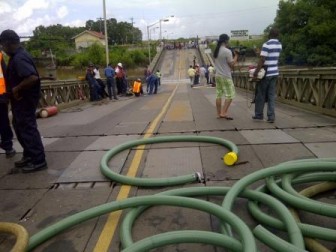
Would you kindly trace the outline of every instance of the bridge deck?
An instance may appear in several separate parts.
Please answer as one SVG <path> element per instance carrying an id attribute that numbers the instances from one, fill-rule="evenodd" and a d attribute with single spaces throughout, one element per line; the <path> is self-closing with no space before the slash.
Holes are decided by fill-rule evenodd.
<path id="1" fill-rule="evenodd" d="M 215 89 L 206 87 L 190 88 L 185 72 L 194 55 L 192 50 L 180 51 L 168 51 L 160 69 L 163 75 L 162 85 L 157 95 L 139 97 L 123 97 L 117 102 L 106 101 L 93 104 L 87 104 L 65 110 L 53 117 L 38 120 L 39 128 L 43 137 L 49 169 L 32 174 L 7 174 L 13 166 L 13 161 L 21 157 L 20 153 L 12 160 L 8 160 L 0 153 L 0 220 L 22 224 L 32 236 L 46 227 L 83 210 L 118 199 L 144 195 L 149 195 L 170 189 L 168 187 L 156 188 L 125 187 L 104 177 L 99 170 L 99 162 L 106 151 L 124 142 L 142 138 L 146 134 L 151 137 L 187 134 L 220 137 L 233 141 L 240 149 L 238 164 L 233 167 L 226 167 L 221 159 L 227 149 L 211 144 L 201 143 L 171 143 L 147 145 L 139 158 L 135 149 L 118 154 L 109 164 L 112 170 L 125 174 L 131 169 L 140 177 L 167 177 L 202 172 L 206 177 L 205 182 L 186 185 L 183 187 L 193 187 L 230 186 L 243 177 L 258 170 L 290 160 L 309 158 L 336 157 L 336 119 L 281 104 L 276 104 L 276 120 L 274 124 L 252 121 L 253 109 L 250 105 L 250 94 L 238 90 L 238 95 L 231 106 L 230 113 L 235 119 L 231 121 L 216 118 L 215 105 Z M 106 214 L 98 218 L 94 218 L 58 235 L 38 247 L 33 251 L 120 251 L 119 227 L 113 228 L 119 223 L 117 214 Z M 135 240 L 166 231 L 189 229 L 219 231 L 219 220 L 199 211 L 176 207 L 158 206 L 146 211 L 134 225 L 133 234 Z M 159 251 L 224 251 L 209 245 L 191 245 L 181 244 L 168 246 Z M 312 224 L 336 229 L 336 219 L 304 213 L 304 220 Z M 252 228 L 256 225 L 247 212 L 245 200 L 237 200 L 233 212 L 237 214 Z M 8 251 L 14 240 L 0 234 L 0 251 Z M 335 204 L 335 194 L 329 194 L 319 198 L 323 201 Z M 209 201 L 221 204 L 223 197 L 209 197 Z M 273 251 L 264 245 L 258 242 L 259 251 Z M 336 247 L 336 243 L 324 242 L 330 250 Z M 15 147 L 21 153 L 20 145 L 15 141 Z M 272 229 L 272 232 L 285 237 L 281 232 Z"/>

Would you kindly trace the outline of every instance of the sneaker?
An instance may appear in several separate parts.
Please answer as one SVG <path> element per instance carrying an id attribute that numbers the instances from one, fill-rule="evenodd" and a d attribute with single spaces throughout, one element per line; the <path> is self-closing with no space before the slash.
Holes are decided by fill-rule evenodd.
<path id="1" fill-rule="evenodd" d="M 6 152 L 6 158 L 11 158 L 15 156 L 16 155 L 16 151 L 13 147 L 11 150 L 7 151 Z"/>
<path id="2" fill-rule="evenodd" d="M 31 160 L 31 158 L 29 157 L 22 157 L 21 160 L 15 162 L 14 164 L 16 168 L 21 168 L 27 165 Z"/>
<path id="3" fill-rule="evenodd" d="M 262 121 L 263 119 L 264 118 L 253 116 L 252 117 L 253 120 L 258 120 Z"/>
<path id="4" fill-rule="evenodd" d="M 43 162 L 38 164 L 28 163 L 26 166 L 22 167 L 22 172 L 25 173 L 29 173 L 43 170 L 48 168 L 46 161 Z"/>
<path id="5" fill-rule="evenodd" d="M 268 119 L 267 122 L 270 123 L 274 123 L 275 120 L 273 119 Z"/>

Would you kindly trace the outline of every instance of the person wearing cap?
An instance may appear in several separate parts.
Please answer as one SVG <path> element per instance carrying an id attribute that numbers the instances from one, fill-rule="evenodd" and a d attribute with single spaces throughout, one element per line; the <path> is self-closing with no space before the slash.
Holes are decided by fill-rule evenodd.
<path id="1" fill-rule="evenodd" d="M 0 43 L 3 47 L 4 52 L 9 56 L 8 66 L 5 72 L 5 79 L 10 88 L 11 95 L 10 99 L 13 117 L 13 126 L 18 140 L 23 148 L 23 156 L 21 160 L 15 162 L 15 166 L 22 169 L 23 173 L 33 172 L 45 169 L 47 169 L 47 163 L 45 157 L 44 147 L 41 140 L 41 136 L 38 130 L 35 112 L 39 103 L 41 88 L 40 78 L 32 58 L 20 45 L 20 37 L 12 30 L 4 30 L 0 36 Z"/>
<path id="2" fill-rule="evenodd" d="M 117 93 L 119 95 L 126 95 L 127 87 L 126 89 L 125 82 L 125 74 L 122 63 L 118 63 L 116 68 L 115 71 L 116 75 Z"/>
<path id="3" fill-rule="evenodd" d="M 275 99 L 276 87 L 277 79 L 279 74 L 278 63 L 281 51 L 282 51 L 282 46 L 278 39 L 279 33 L 278 29 L 273 27 L 269 33 L 269 40 L 263 44 L 257 68 L 254 72 L 253 79 L 257 80 L 258 73 L 263 67 L 266 71 L 265 77 L 256 85 L 255 109 L 255 113 L 252 117 L 253 120 L 264 120 L 264 107 L 267 99 L 267 122 L 274 123 L 275 119 Z"/>
<path id="4" fill-rule="evenodd" d="M 4 61 L 2 52 L 0 50 L 0 106 L 0 138 L 1 136 L 0 146 L 4 151 L 5 149 L 6 157 L 6 158 L 10 158 L 14 156 L 16 153 L 15 149 L 13 147 L 13 132 L 11 128 L 8 113 L 8 106 L 9 98 L 7 90 L 9 90 L 8 86 L 6 84 L 4 76 L 4 73 L 6 69 L 5 61 Z"/>
<path id="5" fill-rule="evenodd" d="M 215 64 L 216 74 L 215 72 L 216 90 L 216 102 L 217 118 L 223 118 L 229 120 L 234 120 L 228 113 L 229 108 L 235 95 L 235 89 L 233 81 L 231 72 L 233 71 L 234 66 L 237 62 L 238 58 L 238 52 L 234 50 L 234 58 L 230 49 L 228 49 L 229 43 L 229 35 L 225 34 L 220 35 L 214 52 Z M 222 98 L 223 94 L 225 97 L 225 101 L 222 107 Z"/>

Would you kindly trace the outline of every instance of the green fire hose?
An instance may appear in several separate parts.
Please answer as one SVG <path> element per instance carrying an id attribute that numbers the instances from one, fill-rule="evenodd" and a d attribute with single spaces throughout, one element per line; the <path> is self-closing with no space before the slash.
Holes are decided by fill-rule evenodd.
<path id="1" fill-rule="evenodd" d="M 302 235 L 296 223 L 294 218 L 289 211 L 281 202 L 274 198 L 266 194 L 250 190 L 245 190 L 238 196 L 254 200 L 259 201 L 269 206 L 280 216 L 281 220 L 286 224 L 287 230 L 290 235 L 290 241 L 298 247 L 304 248 Z M 188 197 L 205 196 L 223 196 L 231 189 L 228 187 L 207 187 L 203 188 L 197 187 L 193 187 L 189 188 L 185 188 L 166 191 L 156 195 L 171 195 Z M 149 207 L 138 207 L 140 208 L 133 209 L 126 215 L 120 229 L 120 237 L 123 247 L 131 246 L 133 242 L 131 236 L 132 228 L 133 224 L 136 219 L 142 212 Z"/>
<path id="2" fill-rule="evenodd" d="M 187 135 L 183 136 L 157 137 L 150 138 L 146 138 L 138 140 L 130 141 L 115 147 L 108 151 L 103 157 L 100 164 L 101 172 L 107 177 L 114 181 L 124 184 L 135 186 L 149 187 L 166 186 L 170 186 L 181 185 L 197 181 L 201 182 L 202 178 L 200 173 L 175 177 L 171 178 L 137 178 L 124 176 L 118 173 L 114 172 L 108 167 L 108 163 L 114 156 L 123 151 L 137 146 L 149 144 L 163 143 L 170 142 L 202 142 L 216 144 L 224 146 L 231 150 L 224 156 L 224 160 L 227 165 L 233 165 L 237 161 L 238 149 L 236 145 L 230 141 L 221 138 L 206 136 L 200 136 Z"/>
<path id="3" fill-rule="evenodd" d="M 297 222 L 295 218 L 285 206 L 284 201 L 280 201 L 275 195 L 268 195 L 269 191 L 300 199 L 300 203 L 296 205 L 299 209 L 305 209 L 309 212 L 314 206 L 314 201 L 308 199 L 294 191 L 291 184 L 298 184 L 313 180 L 314 176 L 321 181 L 334 181 L 336 169 L 336 159 L 308 159 L 287 162 L 255 172 L 241 179 L 230 188 L 224 187 L 186 188 L 168 191 L 156 195 L 136 197 L 120 201 L 107 203 L 72 215 L 42 230 L 30 238 L 28 250 L 32 250 L 38 245 L 65 230 L 87 220 L 115 211 L 127 208 L 134 208 L 126 216 L 121 226 L 121 238 L 125 252 L 135 252 L 144 251 L 174 243 L 203 243 L 226 248 L 235 251 L 253 252 L 257 250 L 255 237 L 276 251 L 296 251 L 301 252 L 305 251 L 304 236 L 330 241 L 335 241 L 336 231 L 330 229 Z M 134 222 L 139 215 L 149 207 L 157 205 L 167 205 L 185 207 L 200 210 L 216 216 L 222 225 L 222 233 L 216 233 L 205 231 L 190 230 L 169 232 L 149 237 L 139 241 L 133 242 L 131 232 Z M 238 147 L 231 142 L 220 138 L 201 136 L 173 136 L 148 138 L 127 142 L 108 151 L 101 160 L 100 167 L 103 174 L 112 180 L 127 185 L 151 187 L 162 186 L 173 186 L 200 181 L 201 177 L 198 173 L 170 178 L 132 178 L 115 173 L 108 167 L 108 163 L 114 156 L 123 151 L 141 145 L 170 142 L 204 142 L 222 145 L 231 151 L 224 156 L 224 164 L 229 165 L 234 165 L 238 158 Z M 238 197 L 248 198 L 249 202 L 248 206 L 251 213 L 262 225 L 257 225 L 252 231 L 240 218 L 231 212 L 234 201 Z M 202 200 L 189 198 L 199 196 L 213 196 L 224 196 L 222 206 Z M 287 231 L 289 241 L 284 240 L 271 233 L 266 227 Z M 322 211 L 315 211 L 320 214 L 334 217 L 332 205 L 323 204 Z M 265 178 L 268 183 L 256 190 L 248 190 L 248 186 L 257 181 Z M 269 207 L 276 214 L 276 218 L 260 211 L 259 204 L 263 204 Z M 282 175 L 282 180 L 276 182 L 273 177 Z M 231 227 L 238 238 L 237 240 L 231 236 Z M 278 197 L 283 200 L 283 195 Z M 280 186 L 286 187 L 281 189 Z"/>

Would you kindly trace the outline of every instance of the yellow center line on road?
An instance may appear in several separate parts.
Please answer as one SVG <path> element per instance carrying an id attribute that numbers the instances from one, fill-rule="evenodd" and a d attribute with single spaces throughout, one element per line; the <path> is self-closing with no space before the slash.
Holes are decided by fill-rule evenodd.
<path id="1" fill-rule="evenodd" d="M 109 214 L 108 218 L 101 233 L 94 249 L 94 252 L 103 252 L 107 251 L 113 238 L 119 222 L 122 212 L 121 210 Z M 144 138 L 148 138 L 152 136 L 160 121 L 163 117 L 167 111 L 176 92 L 178 86 L 177 84 L 172 93 L 158 115 L 151 123 L 145 133 Z M 128 171 L 126 176 L 131 177 L 135 177 L 139 168 L 140 164 L 144 151 L 144 145 L 137 147 L 135 154 Z M 116 201 L 128 198 L 131 188 L 131 186 L 126 185 L 122 185 L 116 199 Z"/>

